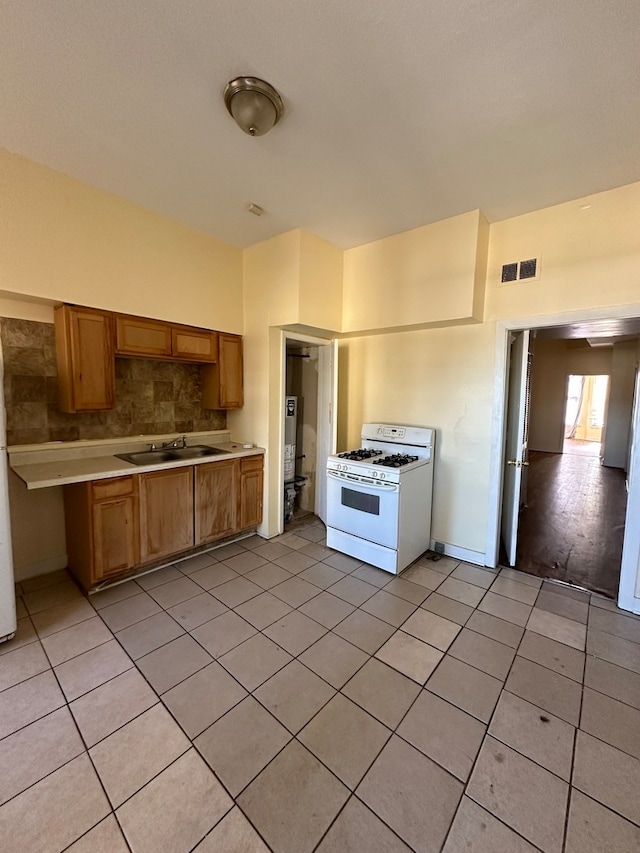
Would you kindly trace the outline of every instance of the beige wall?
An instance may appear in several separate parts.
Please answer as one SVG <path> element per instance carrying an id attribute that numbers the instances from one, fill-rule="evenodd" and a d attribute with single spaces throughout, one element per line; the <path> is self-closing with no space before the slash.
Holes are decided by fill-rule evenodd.
<path id="1" fill-rule="evenodd" d="M 476 210 L 381 240 L 344 251 L 344 293 L 342 330 L 346 333 L 465 322 L 481 319 L 488 230 L 484 216 Z"/>
<path id="2" fill-rule="evenodd" d="M 300 231 L 300 298 L 298 323 L 307 327 L 338 332 L 342 327 L 343 263 L 343 251 L 307 231 Z"/>
<path id="3" fill-rule="evenodd" d="M 267 449 L 265 466 L 264 517 L 260 531 L 273 536 L 278 531 L 280 469 L 278 448 L 281 443 L 280 410 L 283 393 L 281 374 L 282 366 L 280 349 L 281 333 L 275 324 L 296 322 L 298 315 L 299 247 L 299 232 L 293 231 L 245 249 L 243 262 L 244 326 L 244 363 L 245 403 L 243 409 L 228 414 L 228 425 L 234 438 L 240 440 L 251 441 Z"/>
<path id="4" fill-rule="evenodd" d="M 435 427 L 436 435 L 432 537 L 439 541 L 484 554 L 493 395 L 492 375 L 495 332 L 490 324 L 472 326 L 417 331 L 355 338 L 340 342 L 340 359 L 349 366 L 340 373 L 339 400 L 339 449 L 359 445 L 361 423 L 383 421 Z"/>
<path id="5" fill-rule="evenodd" d="M 611 375 L 603 449 L 603 465 L 620 468 L 627 470 L 636 370 L 638 362 L 638 341 L 625 341 L 614 344 L 611 359 Z"/>
<path id="6" fill-rule="evenodd" d="M 554 453 L 562 452 L 564 437 L 564 420 L 568 376 L 572 374 L 579 375 L 609 375 L 611 371 L 611 347 L 590 347 L 586 341 L 534 339 L 532 347 L 531 399 L 529 429 L 529 449 Z"/>
<path id="7" fill-rule="evenodd" d="M 0 215 L 0 291 L 103 308 L 238 333 L 242 333 L 242 251 L 181 224 L 33 162 L 0 149 L 0 184 L 3 188 Z"/>
<path id="8" fill-rule="evenodd" d="M 490 237 L 485 320 L 540 316 L 583 309 L 596 309 L 606 306 L 640 303 L 640 182 L 490 225 Z M 506 263 L 525 259 L 538 256 L 541 263 L 540 280 L 506 285 L 500 285 L 501 266 Z"/>

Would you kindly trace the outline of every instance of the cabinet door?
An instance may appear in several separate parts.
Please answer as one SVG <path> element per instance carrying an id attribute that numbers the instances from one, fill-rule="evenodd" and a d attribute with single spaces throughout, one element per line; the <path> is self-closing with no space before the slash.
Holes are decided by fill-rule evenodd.
<path id="1" fill-rule="evenodd" d="M 176 358 L 193 360 L 199 362 L 215 362 L 217 358 L 217 333 L 209 331 L 173 326 L 172 331 L 172 355 Z"/>
<path id="2" fill-rule="evenodd" d="M 184 467 L 139 475 L 140 545 L 141 562 L 144 563 L 188 549 L 194 545 L 193 502 L 193 467 Z"/>
<path id="3" fill-rule="evenodd" d="M 219 407 L 222 409 L 239 408 L 243 406 L 243 361 L 242 340 L 241 336 L 219 333 L 218 373 L 219 389 Z"/>
<path id="4" fill-rule="evenodd" d="M 203 464 L 195 466 L 195 544 L 200 544 L 230 535 L 238 530 L 238 501 L 239 469 L 238 460 L 234 459 Z"/>
<path id="5" fill-rule="evenodd" d="M 263 456 L 254 456 L 241 459 L 240 490 L 240 520 L 239 529 L 242 530 L 259 525 L 262 521 L 263 475 Z"/>
<path id="6" fill-rule="evenodd" d="M 58 374 L 62 411 L 69 412 L 91 411 L 112 409 L 115 405 L 115 371 L 113 337 L 113 319 L 111 313 L 92 309 L 63 305 L 56 309 L 55 319 Z"/>
<path id="7" fill-rule="evenodd" d="M 171 325 L 158 321 L 126 315 L 116 315 L 116 353 L 121 354 L 157 356 L 155 357 L 171 356 Z"/>
<path id="8" fill-rule="evenodd" d="M 95 582 L 114 574 L 133 568 L 138 563 L 138 538 L 135 500 L 132 495 L 111 500 L 95 503 L 92 508 L 93 540 L 93 578 Z"/>

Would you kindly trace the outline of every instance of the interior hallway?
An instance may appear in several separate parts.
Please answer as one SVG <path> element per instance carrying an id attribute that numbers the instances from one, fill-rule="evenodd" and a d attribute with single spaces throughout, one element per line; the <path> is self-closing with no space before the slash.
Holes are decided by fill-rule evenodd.
<path id="1" fill-rule="evenodd" d="M 20 622 L 17 638 L 0 646 L 0 846 L 3 853 L 312 853 L 376 852 L 392 853 L 638 853 L 640 839 L 640 618 L 624 614 L 606 599 L 506 569 L 497 572 L 446 559 L 421 559 L 398 578 L 325 548 L 323 526 L 316 520 L 267 543 L 256 535 L 85 598 L 64 571 L 18 584 Z"/>
<path id="2" fill-rule="evenodd" d="M 598 453 L 600 445 L 594 442 L 566 441 L 564 454 L 530 451 L 526 503 L 520 514 L 516 565 L 518 569 L 537 576 L 560 580 L 615 598 L 618 590 L 627 497 L 624 471 L 618 468 L 608 468 L 601 465 Z"/>

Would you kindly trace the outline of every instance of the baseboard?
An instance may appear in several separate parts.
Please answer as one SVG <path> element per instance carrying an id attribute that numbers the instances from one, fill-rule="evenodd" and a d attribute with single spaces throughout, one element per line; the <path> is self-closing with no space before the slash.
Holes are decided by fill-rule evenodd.
<path id="1" fill-rule="evenodd" d="M 483 567 L 485 566 L 485 553 L 479 552 L 446 543 L 444 545 L 444 555 Z M 435 551 L 435 544 L 437 540 L 432 539 L 430 543 L 430 549 Z"/>
<path id="2" fill-rule="evenodd" d="M 67 567 L 67 555 L 65 554 L 22 566 L 14 567 L 14 578 L 16 582 L 29 579 L 41 575 L 50 573 Z"/>

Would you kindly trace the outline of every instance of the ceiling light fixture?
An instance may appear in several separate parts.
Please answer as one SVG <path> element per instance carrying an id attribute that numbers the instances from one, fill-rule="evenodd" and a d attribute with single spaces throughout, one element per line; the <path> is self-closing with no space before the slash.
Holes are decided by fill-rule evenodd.
<path id="1" fill-rule="evenodd" d="M 278 92 L 267 82 L 255 77 L 241 76 L 229 82 L 225 89 L 224 98 L 227 109 L 241 129 L 246 133 L 252 136 L 260 136 L 266 134 L 281 118 L 284 108 L 282 99 Z"/>

